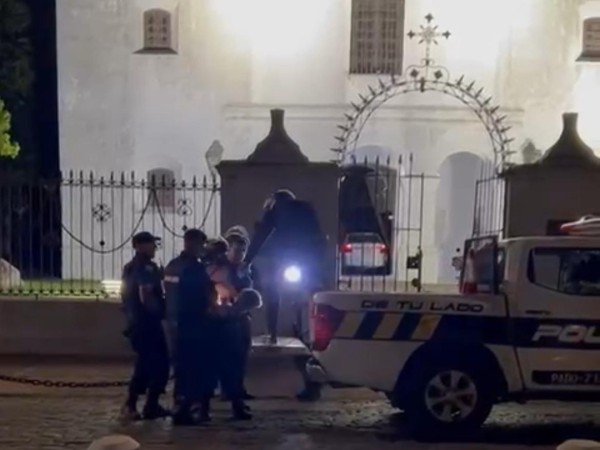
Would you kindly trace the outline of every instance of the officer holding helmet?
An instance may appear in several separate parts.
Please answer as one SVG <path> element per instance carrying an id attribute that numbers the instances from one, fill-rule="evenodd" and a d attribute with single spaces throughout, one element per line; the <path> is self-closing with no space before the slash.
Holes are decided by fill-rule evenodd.
<path id="1" fill-rule="evenodd" d="M 169 359 L 167 345 L 162 325 L 165 309 L 160 268 L 152 261 L 155 255 L 157 238 L 148 232 L 139 232 L 132 239 L 135 254 L 132 260 L 124 266 L 122 277 L 121 298 L 127 321 L 127 327 L 124 333 L 129 340 L 132 348 L 136 355 L 136 360 L 129 387 L 129 395 L 121 411 L 123 419 L 136 420 L 143 418 L 149 420 L 167 416 L 169 412 L 159 404 L 159 398 L 164 392 L 168 381 L 169 369 Z M 137 410 L 138 398 L 143 395 L 147 395 L 142 417 Z"/>
<path id="2" fill-rule="evenodd" d="M 210 400 L 216 377 L 216 348 L 217 344 L 214 321 L 209 313 L 216 299 L 216 292 L 204 265 L 200 260 L 207 239 L 205 234 L 197 229 L 188 229 L 184 235 L 184 251 L 165 267 L 164 281 L 167 305 L 167 322 L 172 350 L 175 381 L 174 393 L 175 407 L 173 418 L 174 425 L 194 425 L 210 420 Z"/>
<path id="3" fill-rule="evenodd" d="M 216 286 L 219 297 L 219 301 L 213 312 L 216 324 L 218 324 L 220 348 L 218 357 L 219 377 L 223 399 L 231 402 L 234 420 L 247 420 L 251 419 L 250 409 L 243 400 L 247 399 L 243 383 L 247 353 L 249 348 L 248 323 L 250 311 L 259 307 L 261 303 L 260 295 L 255 291 L 248 288 L 246 282 L 243 287 L 233 274 L 233 267 L 229 259 L 230 253 L 230 248 L 227 240 L 218 238 L 207 243 L 205 257 L 207 264 L 208 272 Z"/>
<path id="4" fill-rule="evenodd" d="M 279 304 L 281 295 L 282 279 L 287 268 L 293 278 L 301 278 L 301 284 L 304 298 L 296 304 L 296 318 L 295 329 L 297 337 L 306 343 L 308 331 L 308 299 L 323 285 L 324 269 L 322 265 L 325 259 L 327 240 L 321 229 L 315 210 L 309 202 L 298 200 L 292 192 L 282 188 L 270 196 L 265 203 L 262 218 L 258 223 L 245 260 L 249 262 L 260 256 L 257 265 L 260 271 L 262 292 L 265 298 L 268 326 L 271 343 L 277 343 L 277 328 Z M 306 357 L 298 357 L 296 362 L 305 382 L 304 390 L 297 395 L 298 400 L 311 401 L 320 399 L 320 385 L 310 382 L 305 371 Z M 291 263 L 300 267 L 289 266 Z"/>
<path id="5" fill-rule="evenodd" d="M 230 279 L 233 286 L 238 293 L 254 288 L 255 278 L 256 274 L 251 265 L 244 263 L 249 243 L 249 239 L 247 231 L 242 227 L 233 227 L 225 233 L 225 238 L 229 244 L 227 256 Z M 252 314 L 249 312 L 240 317 L 239 321 L 241 342 L 240 342 L 242 354 L 239 367 L 242 383 L 245 378 L 247 364 L 252 345 Z M 250 395 L 244 387 L 242 387 L 242 395 L 245 400 L 251 400 L 255 397 Z"/>

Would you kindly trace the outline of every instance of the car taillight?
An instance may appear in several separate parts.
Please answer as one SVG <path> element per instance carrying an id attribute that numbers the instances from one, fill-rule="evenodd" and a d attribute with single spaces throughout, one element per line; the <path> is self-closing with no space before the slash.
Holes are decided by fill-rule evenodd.
<path id="1" fill-rule="evenodd" d="M 387 249 L 387 246 L 385 244 L 379 243 L 375 245 L 377 249 L 380 253 L 386 253 Z"/>
<path id="2" fill-rule="evenodd" d="M 352 250 L 352 245 L 348 243 L 341 245 L 341 249 L 342 253 L 350 253 Z"/>
<path id="3" fill-rule="evenodd" d="M 328 305 L 315 304 L 312 310 L 312 318 L 314 322 L 314 339 L 312 345 L 312 350 L 320 352 L 326 350 L 334 336 L 337 329 L 343 317 L 344 313 Z"/>

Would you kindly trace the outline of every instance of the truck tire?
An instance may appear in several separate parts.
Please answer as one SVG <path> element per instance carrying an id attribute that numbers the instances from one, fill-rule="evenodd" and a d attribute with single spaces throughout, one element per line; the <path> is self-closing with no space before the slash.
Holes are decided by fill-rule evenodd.
<path id="1" fill-rule="evenodd" d="M 471 431 L 477 430 L 486 420 L 493 406 L 495 396 L 493 384 L 489 382 L 490 376 L 475 364 L 458 359 L 454 361 L 450 360 L 428 361 L 410 376 L 410 388 L 411 392 L 407 399 L 405 411 L 410 429 L 416 438 L 437 439 L 461 436 Z"/>

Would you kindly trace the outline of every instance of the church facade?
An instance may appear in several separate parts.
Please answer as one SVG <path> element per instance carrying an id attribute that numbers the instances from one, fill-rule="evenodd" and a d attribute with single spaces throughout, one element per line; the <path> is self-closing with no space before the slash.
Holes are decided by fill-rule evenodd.
<path id="1" fill-rule="evenodd" d="M 423 222 L 426 226 L 422 247 L 428 266 L 426 282 L 452 282 L 453 273 L 448 262 L 459 243 L 470 234 L 473 217 L 473 189 L 479 164 L 494 160 L 489 131 L 473 111 L 447 92 L 410 92 L 388 99 L 370 117 L 356 140 L 341 156 L 330 149 L 340 147 L 339 130 L 347 124 L 346 116 L 382 79 L 410 77 L 411 69 L 427 61 L 442 68 L 452 84 L 463 77 L 466 86 L 472 82 L 484 98 L 492 97 L 511 141 L 513 163 L 521 162 L 520 148 L 547 148 L 560 133 L 561 114 L 566 111 L 580 112 L 580 134 L 594 148 L 600 145 L 600 135 L 593 121 L 600 112 L 600 43 L 600 0 L 73 0 L 60 0 L 57 5 L 61 170 L 92 171 L 96 177 L 109 177 L 111 172 L 134 171 L 144 177 L 159 173 L 177 181 L 210 173 L 204 154 L 216 139 L 223 145 L 225 159 L 245 159 L 268 131 L 270 108 L 285 109 L 287 130 L 313 162 L 376 155 L 397 159 L 402 155 L 413 154 L 413 170 L 440 177 L 423 188 L 426 201 Z M 85 210 L 95 208 L 90 196 L 69 201 Z M 86 265 L 62 262 L 77 277 Z M 123 209 L 137 211 L 135 195 Z M 95 238 L 85 234 L 80 240 L 92 244 Z M 120 234 L 113 242 L 102 245 L 119 246 Z"/>

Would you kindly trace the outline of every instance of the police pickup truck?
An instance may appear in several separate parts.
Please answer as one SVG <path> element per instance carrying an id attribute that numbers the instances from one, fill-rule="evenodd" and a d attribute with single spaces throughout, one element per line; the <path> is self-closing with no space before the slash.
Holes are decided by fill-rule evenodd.
<path id="1" fill-rule="evenodd" d="M 494 238 L 474 239 L 466 242 L 462 280 L 465 285 L 469 263 L 476 287 L 460 294 L 390 294 L 351 292 L 324 292 L 316 294 L 311 305 L 311 348 L 314 357 L 306 368 L 312 381 L 335 385 L 365 387 L 385 393 L 393 406 L 403 410 L 414 434 L 443 435 L 472 430 L 481 426 L 496 403 L 514 401 L 522 403 L 531 400 L 597 401 L 600 397 L 600 239 L 585 237 L 533 237 L 499 241 Z"/>

